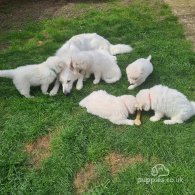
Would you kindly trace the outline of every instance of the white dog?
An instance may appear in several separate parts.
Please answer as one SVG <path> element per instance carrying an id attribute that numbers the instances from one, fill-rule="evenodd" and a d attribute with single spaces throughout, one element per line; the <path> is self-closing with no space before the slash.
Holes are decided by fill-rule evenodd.
<path id="1" fill-rule="evenodd" d="M 20 93 L 22 95 L 26 97 L 27 98 L 34 97 L 30 95 L 30 86 L 41 86 L 42 93 L 44 94 L 48 94 L 47 91 L 50 84 L 54 81 L 57 76 L 63 69 L 65 65 L 65 64 L 59 57 L 55 56 L 54 57 L 50 57 L 44 62 L 40 64 L 22 66 L 15 69 L 7 70 L 1 70 L 0 73 L 0 77 L 10 78 L 12 79 L 15 86 Z"/>
<path id="2" fill-rule="evenodd" d="M 150 109 L 154 110 L 155 113 L 156 114 L 149 119 L 154 122 L 159 120 L 164 116 L 172 118 L 169 120 L 165 120 L 164 123 L 167 124 L 174 124 L 178 123 L 178 124 L 182 123 L 187 120 L 194 115 L 195 115 L 195 102 L 191 102 L 181 93 L 174 89 L 171 89 L 165 86 L 159 85 L 157 85 L 149 89 L 145 89 L 140 91 L 136 96 L 137 103 L 139 104 L 136 106 L 140 109 L 144 109 L 145 111 L 149 111 Z"/>
<path id="3" fill-rule="evenodd" d="M 76 73 L 80 73 L 83 71 L 87 73 L 85 74 L 91 75 L 89 74 L 94 74 L 95 79 L 93 82 L 94 84 L 98 84 L 102 78 L 106 83 L 113 83 L 117 81 L 121 78 L 121 73 L 120 69 L 117 64 L 114 56 L 112 56 L 106 52 L 98 50 L 93 50 L 95 51 L 83 51 L 71 56 L 71 61 L 69 66 L 71 70 L 72 70 Z"/>
<path id="4" fill-rule="evenodd" d="M 62 86 L 63 92 L 66 96 L 69 92 L 70 93 L 71 90 L 73 86 L 73 84 L 76 80 L 77 81 L 76 88 L 78 90 L 82 89 L 83 88 L 83 84 L 84 74 L 74 74 L 73 71 L 72 71 L 67 67 L 65 67 L 61 73 L 59 75 L 55 83 L 53 88 L 50 92 L 50 96 L 52 96 L 56 95 L 59 89 L 60 85 L 61 82 Z"/>
<path id="5" fill-rule="evenodd" d="M 134 113 L 136 109 L 135 104 L 136 106 L 136 100 L 134 96 L 129 95 L 125 95 L 117 97 L 114 96 L 109 94 L 105 91 L 101 90 L 97 91 L 95 91 L 91 93 L 91 94 L 80 101 L 79 105 L 82 107 L 86 107 L 88 112 L 92 114 L 108 120 L 115 124 L 120 125 L 132 125 L 134 124 L 133 120 L 131 120 L 127 119 L 129 114 L 134 114 Z"/>
<path id="6" fill-rule="evenodd" d="M 101 36 L 95 33 L 88 33 L 84 34 L 81 34 L 74 36 L 69 40 L 58 50 L 57 51 L 55 55 L 61 57 L 63 57 L 67 52 L 72 51 L 81 51 L 98 50 L 102 50 L 106 51 L 112 55 L 114 55 L 124 53 L 130 53 L 132 50 L 131 46 L 123 44 L 112 45 L 110 42 Z"/>
<path id="7" fill-rule="evenodd" d="M 66 60 L 67 57 L 71 55 L 72 51 L 76 53 L 80 51 L 98 50 L 102 50 L 112 55 L 131 52 L 132 50 L 131 46 L 122 44 L 113 45 L 108 41 L 106 39 L 95 33 L 87 33 L 85 34 L 81 34 L 74 36 L 69 40 L 59 49 L 57 51 L 55 55 L 62 58 Z M 59 80 L 62 80 L 64 84 L 68 90 L 65 91 L 70 92 L 72 88 L 72 83 L 76 81 L 78 81 L 77 80 L 74 74 L 73 76 L 73 71 L 66 70 L 64 71 L 60 74 L 61 79 L 56 80 L 54 87 L 51 91 L 50 94 L 52 96 L 57 94 L 60 85 Z M 82 76 L 77 75 L 79 79 L 77 85 L 77 89 L 81 89 L 83 85 L 82 82 Z M 86 76 L 89 77 L 89 75 Z"/>
<path id="8" fill-rule="evenodd" d="M 130 86 L 127 88 L 130 89 L 130 90 L 135 88 L 143 83 L 150 74 L 151 74 L 153 70 L 153 66 L 151 62 L 150 63 L 151 58 L 151 54 L 147 59 L 141 58 L 128 65 L 126 69 L 126 72 Z"/>

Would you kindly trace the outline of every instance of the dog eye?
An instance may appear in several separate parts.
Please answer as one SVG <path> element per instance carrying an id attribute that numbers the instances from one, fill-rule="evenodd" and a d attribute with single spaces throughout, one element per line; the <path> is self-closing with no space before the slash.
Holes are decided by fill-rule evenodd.
<path id="1" fill-rule="evenodd" d="M 67 80 L 67 84 L 68 83 L 72 80 Z"/>
<path id="2" fill-rule="evenodd" d="M 77 71 L 80 73 L 83 71 L 81 70 Z"/>

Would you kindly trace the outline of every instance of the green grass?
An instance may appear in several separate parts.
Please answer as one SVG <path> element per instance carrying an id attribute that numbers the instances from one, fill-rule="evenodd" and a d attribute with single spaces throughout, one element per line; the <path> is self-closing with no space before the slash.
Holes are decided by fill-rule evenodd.
<path id="1" fill-rule="evenodd" d="M 0 69 L 13 68 L 26 64 L 42 62 L 51 55 L 67 40 L 74 35 L 86 32 L 95 32 L 101 35 L 113 43 L 122 43 L 131 44 L 134 49 L 132 53 L 117 56 L 119 65 L 123 74 L 122 79 L 117 83 L 109 85 L 102 82 L 96 86 L 92 84 L 92 79 L 85 82 L 83 90 L 79 91 L 73 90 L 69 96 L 65 98 L 61 91 L 55 98 L 42 95 L 39 88 L 32 89 L 32 94 L 37 97 L 33 99 L 26 99 L 20 96 L 10 80 L 1 78 L 0 83 L 0 194 L 75 194 L 73 179 L 78 170 L 87 163 L 93 162 L 100 167 L 98 181 L 93 181 L 87 194 L 191 194 L 195 194 L 194 175 L 194 137 L 195 122 L 194 117 L 182 125 L 165 126 L 162 121 L 155 123 L 148 121 L 153 112 L 143 113 L 143 123 L 141 127 L 117 126 L 107 121 L 91 115 L 77 105 L 79 101 L 94 90 L 103 89 L 114 95 L 131 94 L 135 95 L 140 89 L 151 87 L 156 84 L 163 84 L 177 89 L 183 93 L 190 99 L 195 99 L 195 57 L 190 43 L 186 41 L 182 27 L 177 23 L 177 18 L 173 16 L 169 7 L 156 0 L 134 0 L 128 6 L 117 1 L 108 2 L 106 11 L 99 11 L 94 9 L 77 19 L 68 19 L 56 18 L 33 24 L 26 24 L 21 31 L 12 31 L 2 34 L 0 42 L 9 46 L 0 53 Z M 128 84 L 125 72 L 126 65 L 141 57 L 147 57 L 151 53 L 153 57 L 154 72 L 143 85 L 133 91 L 127 91 Z M 25 144 L 56 130 L 60 132 L 51 139 L 51 156 L 43 161 L 40 169 L 34 169 L 28 165 L 29 157 L 24 150 Z M 144 162 L 132 165 L 115 177 L 111 177 L 108 167 L 104 166 L 103 159 L 105 155 L 113 151 L 132 156 L 140 154 L 145 158 Z M 157 183 L 153 184 L 137 183 L 138 178 L 151 178 L 150 169 L 156 164 L 151 160 L 153 156 L 169 169 L 171 178 L 182 177 L 183 183 Z M 91 5 L 81 3 L 78 7 L 86 7 Z M 43 41 L 43 45 L 37 45 L 38 41 Z"/>

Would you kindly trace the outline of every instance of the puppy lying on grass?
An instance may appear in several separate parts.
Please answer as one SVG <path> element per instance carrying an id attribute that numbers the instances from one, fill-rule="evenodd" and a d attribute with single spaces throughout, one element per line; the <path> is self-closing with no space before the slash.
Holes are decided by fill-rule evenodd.
<path id="1" fill-rule="evenodd" d="M 152 72 L 153 70 L 153 66 L 150 61 L 151 59 L 151 54 L 147 59 L 141 58 L 128 65 L 126 69 L 126 72 L 130 86 L 127 88 L 131 90 L 142 84 L 146 79 Z"/>
<path id="2" fill-rule="evenodd" d="M 59 57 L 53 56 L 54 57 L 49 57 L 46 61 L 40 64 L 22 66 L 15 69 L 7 70 L 1 70 L 0 73 L 0 77 L 3 77 L 12 79 L 15 86 L 19 93 L 27 98 L 29 98 L 34 97 L 30 95 L 30 87 L 33 86 L 41 86 L 42 93 L 44 94 L 48 94 L 47 90 L 48 90 L 49 85 L 54 81 L 57 76 L 62 70 L 64 68 L 65 64 Z"/>
<path id="3" fill-rule="evenodd" d="M 116 57 L 112 56 L 108 53 L 104 51 L 96 50 L 92 51 L 83 51 L 72 55 L 71 57 L 71 61 L 69 65 L 70 69 L 74 71 L 76 74 L 84 72 L 89 76 L 90 74 L 94 74 L 95 79 L 93 82 L 94 84 L 98 84 L 102 78 L 106 83 L 113 83 L 117 81 L 121 78 L 121 72 L 116 62 Z"/>
<path id="4" fill-rule="evenodd" d="M 170 120 L 164 120 L 164 123 L 170 125 L 178 123 L 178 124 L 182 123 L 187 120 L 194 115 L 195 115 L 195 102 L 191 101 L 191 102 L 181 93 L 178 91 L 174 89 L 169 88 L 165 86 L 159 85 L 157 85 L 149 89 L 145 89 L 140 91 L 136 96 L 136 100 L 138 104 L 137 107 L 138 109 L 148 111 L 151 109 L 154 110 L 155 113 L 156 114 L 149 119 L 154 122 L 159 120 L 163 117 L 165 116 L 170 118 Z"/>
<path id="5" fill-rule="evenodd" d="M 127 119 L 129 114 L 134 114 L 134 113 L 136 109 L 135 104 L 136 106 L 136 100 L 134 96 L 129 95 L 125 95 L 117 97 L 114 96 L 109 94 L 105 91 L 101 90 L 93 92 L 82 100 L 80 101 L 79 105 L 82 107 L 86 107 L 88 112 L 92 114 L 108 120 L 115 124 L 120 125 L 133 125 L 135 121 Z"/>

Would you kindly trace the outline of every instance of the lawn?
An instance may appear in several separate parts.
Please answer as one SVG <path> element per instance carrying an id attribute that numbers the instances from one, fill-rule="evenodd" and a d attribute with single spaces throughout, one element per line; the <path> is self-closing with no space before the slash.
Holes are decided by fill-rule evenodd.
<path id="1" fill-rule="evenodd" d="M 31 90 L 35 98 L 29 99 L 20 96 L 10 80 L 0 78 L 0 194 L 31 194 L 35 195 L 50 194 L 113 194 L 121 195 L 130 194 L 195 194 L 194 159 L 195 149 L 194 140 L 195 118 L 193 117 L 184 124 L 169 126 L 164 125 L 162 121 L 155 123 L 150 122 L 149 117 L 154 113 L 150 112 L 143 113 L 142 122 L 142 127 L 130 126 L 116 126 L 108 121 L 89 114 L 77 105 L 79 101 L 94 90 L 103 89 L 114 95 L 130 94 L 134 95 L 141 89 L 148 88 L 158 84 L 163 84 L 177 89 L 183 93 L 191 100 L 195 100 L 195 56 L 192 50 L 192 45 L 185 39 L 182 26 L 178 23 L 177 19 L 171 12 L 170 8 L 162 2 L 157 0 L 133 0 L 129 2 L 117 0 L 104 2 L 101 9 L 92 8 L 89 3 L 77 3 L 74 10 L 86 10 L 76 18 L 63 19 L 59 16 L 52 19 L 43 20 L 35 23 L 29 22 L 18 30 L 1 33 L 0 44 L 7 46 L 0 51 L 0 69 L 8 69 L 31 63 L 40 63 L 53 54 L 63 43 L 74 35 L 89 32 L 95 32 L 109 40 L 112 44 L 121 43 L 130 44 L 134 49 L 132 53 L 116 56 L 123 75 L 120 81 L 110 85 L 103 82 L 97 85 L 92 85 L 92 78 L 86 81 L 81 91 L 73 90 L 69 96 L 65 97 L 61 90 L 55 98 L 41 94 L 39 87 Z M 147 57 L 151 53 L 154 71 L 144 84 L 132 91 L 127 90 L 128 84 L 125 69 L 128 64 L 141 57 Z M 151 169 L 157 164 L 164 164 L 170 171 L 168 176 L 159 178 L 172 179 L 182 178 L 181 182 L 172 181 L 172 182 L 139 183 L 138 178 L 158 178 L 151 175 Z"/>

